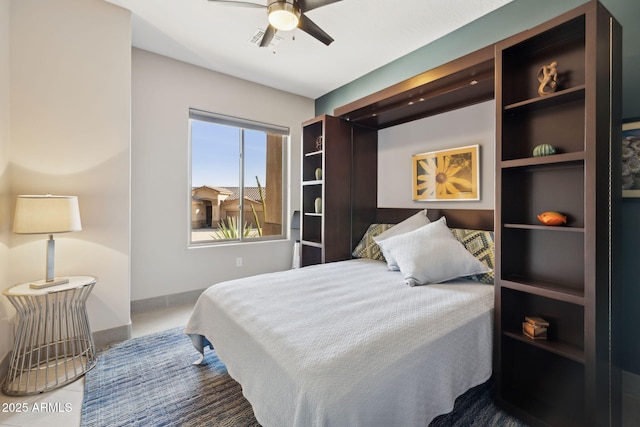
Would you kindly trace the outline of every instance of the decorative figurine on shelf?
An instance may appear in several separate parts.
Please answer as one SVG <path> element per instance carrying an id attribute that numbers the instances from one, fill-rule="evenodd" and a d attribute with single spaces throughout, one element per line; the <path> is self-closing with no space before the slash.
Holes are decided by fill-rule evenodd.
<path id="1" fill-rule="evenodd" d="M 542 144 L 537 146 L 536 146 L 533 151 L 533 155 L 534 157 L 538 157 L 552 155 L 556 153 L 556 150 L 552 145 L 548 144 Z"/>
<path id="2" fill-rule="evenodd" d="M 315 171 L 315 176 L 316 180 L 321 180 L 322 178 L 322 169 L 320 168 L 316 168 Z"/>
<path id="3" fill-rule="evenodd" d="M 323 137 L 322 136 L 318 136 L 316 139 L 315 144 L 316 142 L 316 148 L 318 151 L 322 150 L 323 141 Z"/>
<path id="4" fill-rule="evenodd" d="M 538 94 L 542 96 L 548 95 L 556 91 L 557 85 L 557 76 L 558 78 L 557 65 L 558 65 L 557 61 L 553 61 L 550 65 L 542 66 L 538 72 L 538 80 L 540 83 L 538 90 Z"/>
<path id="5" fill-rule="evenodd" d="M 567 218 L 559 212 L 548 211 L 537 215 L 538 220 L 544 224 L 551 226 L 555 226 L 567 223 Z"/>
<path id="6" fill-rule="evenodd" d="M 322 213 L 322 199 L 321 197 L 317 197 L 314 201 L 314 205 L 315 213 L 319 214 Z"/>

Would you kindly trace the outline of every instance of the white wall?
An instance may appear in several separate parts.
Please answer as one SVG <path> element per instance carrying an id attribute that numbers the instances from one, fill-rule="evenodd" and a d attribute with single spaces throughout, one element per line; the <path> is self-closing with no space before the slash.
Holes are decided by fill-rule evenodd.
<path id="1" fill-rule="evenodd" d="M 133 49 L 132 62 L 132 169 L 131 300 L 137 300 L 201 289 L 221 281 L 261 273 L 286 269 L 291 266 L 292 244 L 290 240 L 250 244 L 234 244 L 212 247 L 188 248 L 188 235 L 190 220 L 190 205 L 188 135 L 188 111 L 190 107 L 227 115 L 291 127 L 289 175 L 290 204 L 286 211 L 291 213 L 300 207 L 300 123 L 314 116 L 314 101 L 309 99 L 252 83 L 174 60 L 139 49 Z M 236 257 L 243 257 L 243 267 L 235 267 Z"/>
<path id="2" fill-rule="evenodd" d="M 421 208 L 494 209 L 495 110 L 495 101 L 488 101 L 483 103 L 385 129 L 379 131 L 378 170 L 378 207 Z M 412 202 L 412 176 L 411 158 L 413 154 L 471 145 L 480 144 L 481 167 L 480 172 L 481 193 L 479 201 L 431 202 Z"/>
<path id="3" fill-rule="evenodd" d="M 9 72 L 9 0 L 0 0 L 0 290 L 8 287 L 9 280 L 8 269 L 10 234 L 10 216 L 9 173 L 8 169 L 9 163 Z M 11 349 L 13 340 L 13 328 L 10 320 L 13 316 L 14 310 L 6 298 L 0 296 L 0 362 Z"/>
<path id="4" fill-rule="evenodd" d="M 97 275 L 99 280 L 88 302 L 88 309 L 92 330 L 98 331 L 130 324 L 129 265 L 129 216 L 131 59 L 130 12 L 100 0 L 13 0 L 10 9 L 10 166 L 11 210 L 17 194 L 69 194 L 78 195 L 83 226 L 82 232 L 56 235 L 56 274 L 61 275 Z M 42 278 L 44 271 L 46 236 L 12 235 L 7 280 L 9 284 Z"/>

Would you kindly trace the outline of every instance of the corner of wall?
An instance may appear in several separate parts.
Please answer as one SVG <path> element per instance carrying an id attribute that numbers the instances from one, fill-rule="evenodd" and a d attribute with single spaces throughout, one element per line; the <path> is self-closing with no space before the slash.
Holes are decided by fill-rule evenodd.
<path id="1" fill-rule="evenodd" d="M 10 223 L 9 158 L 9 41 L 9 1 L 0 2 L 0 289 L 7 287 L 8 279 L 8 257 L 10 234 Z M 15 312 L 6 298 L 0 295 L 0 376 L 6 371 L 7 364 L 12 346 L 14 330 L 12 320 Z"/>

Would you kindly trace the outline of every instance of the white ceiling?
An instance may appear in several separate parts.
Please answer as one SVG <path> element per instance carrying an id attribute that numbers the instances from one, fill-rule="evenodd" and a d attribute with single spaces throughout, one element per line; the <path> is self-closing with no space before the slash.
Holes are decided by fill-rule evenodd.
<path id="1" fill-rule="evenodd" d="M 283 39 L 275 42 L 275 47 L 261 48 L 249 41 L 258 29 L 265 30 L 267 23 L 266 10 L 203 0 L 104 0 L 132 11 L 132 46 L 247 80 L 315 99 L 428 43 L 508 3 L 513 0 L 344 0 L 311 11 L 306 15 L 336 40 L 330 46 L 326 46 L 300 30 L 276 33 Z M 253 0 L 266 5 L 267 0 Z"/>

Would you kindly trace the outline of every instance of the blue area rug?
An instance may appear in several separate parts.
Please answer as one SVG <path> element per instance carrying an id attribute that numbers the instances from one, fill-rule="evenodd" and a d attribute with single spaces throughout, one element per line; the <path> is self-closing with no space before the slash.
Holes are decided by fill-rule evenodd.
<path id="1" fill-rule="evenodd" d="M 217 357 L 214 351 L 206 351 L 202 366 L 191 365 L 197 356 L 189 338 L 183 334 L 184 328 L 176 328 L 163 332 L 129 340 L 111 347 L 99 353 L 97 366 L 86 374 L 81 423 L 85 427 L 108 426 L 194 426 L 247 427 L 260 426 L 255 419 L 250 405 L 243 396 L 241 388 L 228 374 L 225 366 Z M 488 382 L 470 390 L 458 399 L 452 412 L 438 417 L 431 423 L 431 427 L 459 426 L 480 427 L 494 426 L 521 427 L 525 425 L 495 407 L 491 395 L 492 383 Z"/>

